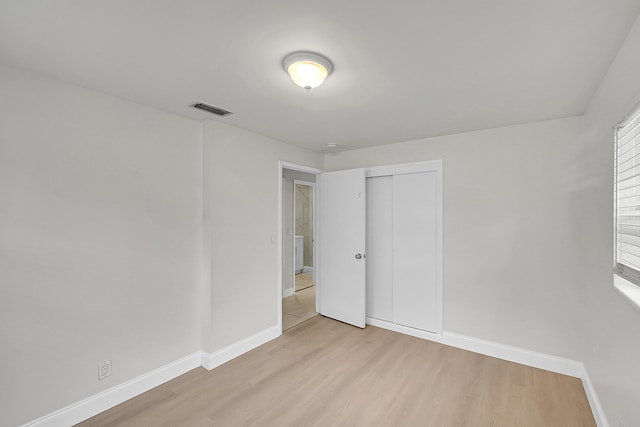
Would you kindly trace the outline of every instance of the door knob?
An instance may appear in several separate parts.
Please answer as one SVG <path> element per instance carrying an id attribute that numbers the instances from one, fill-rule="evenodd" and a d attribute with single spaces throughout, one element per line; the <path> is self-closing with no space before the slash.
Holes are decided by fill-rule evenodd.
<path id="1" fill-rule="evenodd" d="M 362 259 L 363 255 L 362 257 L 362 254 L 359 253 L 355 255 L 355 258 L 359 260 Z"/>

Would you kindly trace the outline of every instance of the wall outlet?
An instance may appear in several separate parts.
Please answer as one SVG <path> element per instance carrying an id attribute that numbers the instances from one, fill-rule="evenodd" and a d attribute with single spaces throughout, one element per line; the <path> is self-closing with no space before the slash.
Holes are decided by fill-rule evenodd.
<path id="1" fill-rule="evenodd" d="M 106 361 L 105 361 L 98 364 L 98 379 L 101 380 L 107 377 L 111 376 L 112 372 L 111 361 L 110 360 Z"/>

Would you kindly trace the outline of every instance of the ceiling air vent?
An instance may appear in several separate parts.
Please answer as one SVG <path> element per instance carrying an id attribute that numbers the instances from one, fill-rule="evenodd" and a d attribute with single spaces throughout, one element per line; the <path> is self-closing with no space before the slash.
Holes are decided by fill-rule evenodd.
<path id="1" fill-rule="evenodd" d="M 191 107 L 205 111 L 220 116 L 226 116 L 234 113 L 232 113 L 232 112 L 203 103 L 196 103 L 191 106 Z"/>

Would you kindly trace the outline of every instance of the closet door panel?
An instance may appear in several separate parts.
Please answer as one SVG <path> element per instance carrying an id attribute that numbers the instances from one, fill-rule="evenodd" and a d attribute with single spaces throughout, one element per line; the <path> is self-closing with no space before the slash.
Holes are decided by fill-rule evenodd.
<path id="1" fill-rule="evenodd" d="M 436 189 L 437 179 L 435 171 L 418 173 L 397 175 L 393 175 L 393 314 L 395 323 L 427 331 L 437 332 L 437 194 Z"/>
<path id="2" fill-rule="evenodd" d="M 367 248 L 366 253 L 367 257 L 366 286 L 366 316 L 391 322 L 393 321 L 393 253 L 392 249 L 393 237 L 393 225 L 392 221 L 393 205 L 392 193 L 393 183 L 392 175 L 366 178 L 367 204 Z"/>

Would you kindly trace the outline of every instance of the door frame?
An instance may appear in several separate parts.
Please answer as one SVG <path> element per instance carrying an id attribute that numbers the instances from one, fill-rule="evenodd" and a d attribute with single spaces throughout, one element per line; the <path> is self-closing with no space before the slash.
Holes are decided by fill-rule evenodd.
<path id="1" fill-rule="evenodd" d="M 312 276 L 312 281 L 315 286 L 316 280 L 316 270 L 315 266 L 316 260 L 316 237 L 317 239 L 316 230 L 316 182 L 294 179 L 293 182 L 294 187 L 293 196 L 293 237 L 295 242 L 296 210 L 296 185 L 303 185 L 312 187 L 312 228 L 312 261 L 313 265 Z M 293 279 L 294 287 L 294 295 L 295 293 L 295 250 L 293 254 L 294 260 L 294 275 Z M 315 308 L 318 308 L 317 303 Z M 303 263 L 303 269 L 304 267 L 304 261 Z"/>
<path id="2" fill-rule="evenodd" d="M 277 234 L 278 268 L 277 291 L 277 308 L 278 328 L 282 333 L 282 307 L 283 285 L 283 222 L 283 170 L 287 169 L 317 175 L 325 171 L 316 168 L 279 160 L 278 163 L 278 217 Z M 314 201 L 313 211 L 314 244 L 314 284 L 316 287 L 321 285 L 315 281 L 315 277 L 320 261 L 316 255 L 319 242 L 317 238 L 318 234 L 317 207 Z M 317 288 L 316 289 L 316 311 L 319 311 L 320 300 L 318 296 Z M 317 184 L 314 188 L 314 199 L 318 188 Z M 295 229 L 293 234 L 295 235 Z"/>

